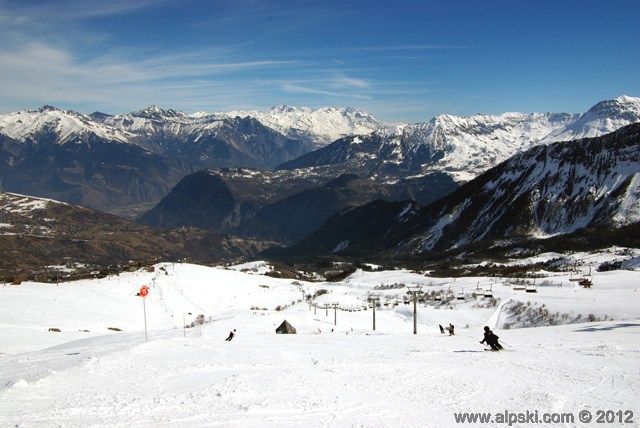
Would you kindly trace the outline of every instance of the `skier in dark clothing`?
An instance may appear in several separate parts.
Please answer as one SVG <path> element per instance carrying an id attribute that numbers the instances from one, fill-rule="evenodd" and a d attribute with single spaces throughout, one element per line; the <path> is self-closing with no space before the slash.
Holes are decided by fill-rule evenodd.
<path id="1" fill-rule="evenodd" d="M 234 338 L 236 330 L 235 328 L 233 331 L 230 331 L 229 336 L 224 340 L 226 341 L 230 341 Z"/>
<path id="2" fill-rule="evenodd" d="M 491 349 L 497 351 L 504 348 L 498 342 L 499 337 L 493 333 L 489 327 L 485 325 L 484 330 L 484 337 L 482 341 L 480 341 L 481 345 L 485 343 L 490 346 Z"/>
<path id="3" fill-rule="evenodd" d="M 445 334 L 445 331 L 442 325 L 439 325 L 440 332 L 441 334 Z"/>

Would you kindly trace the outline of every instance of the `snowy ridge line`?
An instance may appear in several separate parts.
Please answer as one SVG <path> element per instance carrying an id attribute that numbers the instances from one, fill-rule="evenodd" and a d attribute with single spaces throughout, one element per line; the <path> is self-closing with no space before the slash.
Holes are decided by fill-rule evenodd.
<path id="1" fill-rule="evenodd" d="M 152 134 L 161 129 L 175 136 L 196 135 L 196 141 L 206 133 L 215 133 L 224 121 L 240 118 L 254 118 L 265 126 L 290 138 L 306 140 L 322 147 L 343 137 L 376 133 L 390 145 L 398 147 L 409 143 L 408 153 L 395 152 L 400 157 L 409 156 L 421 146 L 428 146 L 433 151 L 443 150 L 451 154 L 448 166 L 461 173 L 476 165 L 475 176 L 483 165 L 499 163 L 516 152 L 534 145 L 603 135 L 640 120 L 640 98 L 621 96 L 612 100 L 600 101 L 584 114 L 554 113 L 505 113 L 498 115 L 479 114 L 470 116 L 439 115 L 426 122 L 414 124 L 384 124 L 368 113 L 350 108 L 325 107 L 314 109 L 303 107 L 277 106 L 267 110 L 239 111 L 188 114 L 172 109 L 165 110 L 154 106 L 132 113 L 112 115 L 94 113 L 93 117 L 71 111 L 65 111 L 49 106 L 34 110 L 24 110 L 0 116 L 0 132 L 18 141 L 54 128 L 60 145 L 77 135 L 89 132 L 104 138 L 134 144 L 137 134 Z M 471 154 L 476 157 L 471 163 L 467 157 Z"/>
<path id="2" fill-rule="evenodd" d="M 623 97 L 600 103 L 584 114 L 552 113 L 507 113 L 500 115 L 477 115 L 466 117 L 439 114 L 428 122 L 387 127 L 367 135 L 354 135 L 340 139 L 304 158 L 288 163 L 286 167 L 317 167 L 344 163 L 354 167 L 366 165 L 370 168 L 384 170 L 384 165 L 393 164 L 406 169 L 413 177 L 438 172 L 445 172 L 459 182 L 469 181 L 494 166 L 510 158 L 515 154 L 539 145 L 546 145 L 551 143 L 605 135 L 627 125 L 640 122 L 640 98 Z M 582 132 L 569 132 L 574 124 L 580 121 L 584 123 Z M 597 107 L 604 103 L 610 108 Z"/>
<path id="3" fill-rule="evenodd" d="M 304 138 L 311 135 L 319 142 L 318 146 L 326 145 L 342 137 L 355 134 L 365 135 L 388 127 L 368 113 L 351 108 L 323 107 L 315 109 L 304 107 L 296 107 L 280 105 L 266 110 L 221 112 L 215 114 L 233 117 L 237 116 L 255 118 L 265 125 L 291 138 Z"/>
<path id="4" fill-rule="evenodd" d="M 429 228 L 409 241 L 422 251 L 434 248 L 443 238 L 444 231 L 448 228 L 454 229 L 456 234 L 450 233 L 446 238 L 451 241 L 446 245 L 462 245 L 491 237 L 495 239 L 505 239 L 509 236 L 514 236 L 513 229 L 520 227 L 519 237 L 525 236 L 543 238 L 569 233 L 585 227 L 610 223 L 618 227 L 636 223 L 640 218 L 640 189 L 638 179 L 640 165 L 636 160 L 640 153 L 635 142 L 638 124 L 595 139 L 587 139 L 535 147 L 525 152 L 517 154 L 484 175 L 478 178 L 480 185 L 473 195 L 463 193 L 459 196 L 454 192 L 450 197 L 444 198 L 440 214 L 432 214 L 433 219 Z M 515 206 L 523 219 L 520 224 L 508 227 L 508 215 L 514 215 Z M 472 213 L 474 221 L 458 220 L 464 217 L 470 218 Z M 466 196 L 462 203 L 457 201 Z"/>
<path id="5" fill-rule="evenodd" d="M 52 132 L 56 133 L 56 143 L 63 144 L 70 141 L 75 137 L 79 135 L 83 137 L 93 134 L 103 138 L 129 144 L 131 139 L 134 135 L 118 129 L 98 123 L 90 117 L 73 111 L 64 111 L 48 106 L 35 110 L 24 110 L 0 116 L 0 132 L 18 141 L 30 140 L 37 141 L 41 133 Z"/>

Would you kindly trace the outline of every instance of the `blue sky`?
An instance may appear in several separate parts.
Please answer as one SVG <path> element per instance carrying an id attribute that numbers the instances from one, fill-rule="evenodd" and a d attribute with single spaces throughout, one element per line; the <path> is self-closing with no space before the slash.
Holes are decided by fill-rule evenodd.
<path id="1" fill-rule="evenodd" d="M 366 111 L 383 121 L 421 122 L 441 113 L 468 115 L 478 113 L 497 114 L 509 111 L 534 112 L 583 112 L 598 101 L 623 95 L 640 96 L 640 0 L 534 0 L 421 0 L 368 1 L 301 0 L 289 1 L 249 0 L 0 0 L 0 114 L 47 104 L 83 112 L 127 113 L 153 105 L 190 112 L 269 108 L 274 105 L 355 107 Z"/>

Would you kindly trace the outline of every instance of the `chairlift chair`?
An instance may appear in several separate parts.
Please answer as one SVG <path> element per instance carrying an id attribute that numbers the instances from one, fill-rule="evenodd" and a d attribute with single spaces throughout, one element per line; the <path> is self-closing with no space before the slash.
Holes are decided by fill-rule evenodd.
<path id="1" fill-rule="evenodd" d="M 591 288 L 592 285 L 591 266 L 589 266 L 589 272 L 588 274 L 584 276 L 583 280 L 579 282 L 580 285 L 584 287 L 582 288 Z"/>
<path id="2" fill-rule="evenodd" d="M 513 290 L 524 290 L 526 289 L 526 285 L 523 283 L 524 284 L 513 283 L 512 286 Z"/>
<path id="3" fill-rule="evenodd" d="M 493 297 L 492 284 L 491 285 L 489 290 L 485 290 L 483 295 L 485 298 L 489 298 Z"/>

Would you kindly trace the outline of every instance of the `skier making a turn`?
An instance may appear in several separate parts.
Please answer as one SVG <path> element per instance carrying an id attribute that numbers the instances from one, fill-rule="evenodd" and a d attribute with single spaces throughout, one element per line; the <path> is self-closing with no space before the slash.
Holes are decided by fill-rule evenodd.
<path id="1" fill-rule="evenodd" d="M 233 329 L 233 331 L 230 331 L 229 336 L 224 340 L 227 341 L 231 341 L 234 337 L 236 333 L 236 329 Z"/>
<path id="2" fill-rule="evenodd" d="M 482 341 L 480 341 L 481 345 L 485 343 L 490 346 L 491 349 L 497 351 L 504 348 L 498 342 L 499 337 L 493 333 L 489 327 L 485 325 L 484 330 L 484 337 Z"/>

